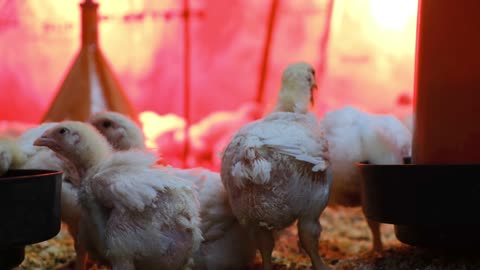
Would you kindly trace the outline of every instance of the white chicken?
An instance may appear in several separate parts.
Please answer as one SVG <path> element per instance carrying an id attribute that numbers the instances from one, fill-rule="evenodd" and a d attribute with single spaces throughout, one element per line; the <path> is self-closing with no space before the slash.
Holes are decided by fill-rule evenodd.
<path id="1" fill-rule="evenodd" d="M 217 171 L 220 169 L 220 160 L 219 156 L 221 152 L 225 147 L 234 132 L 244 125 L 260 118 L 262 113 L 260 105 L 253 102 L 247 102 L 234 111 L 219 111 L 211 113 L 201 120 L 190 127 L 189 134 L 191 142 L 191 154 L 195 164 L 201 164 L 203 163 L 210 168 Z"/>
<path id="2" fill-rule="evenodd" d="M 68 227 L 68 229 L 73 238 L 75 238 L 80 212 L 77 196 L 77 183 L 71 181 L 78 177 L 69 177 L 70 170 L 56 154 L 46 147 L 38 146 L 33 146 L 34 141 L 50 128 L 58 123 L 45 123 L 28 129 L 16 139 L 4 140 L 0 140 L 0 175 L 9 169 L 38 169 L 64 171 L 65 173 L 62 179 L 61 202 L 61 219 Z"/>
<path id="3" fill-rule="evenodd" d="M 356 167 L 356 162 L 368 161 L 373 164 L 403 164 L 403 158 L 409 156 L 411 152 L 411 132 L 396 118 L 389 115 L 372 115 L 361 111 L 351 106 L 346 107 L 326 113 L 321 123 L 329 143 L 330 157 L 333 179 L 329 205 L 357 206 L 361 205 L 361 196 L 360 192 L 361 182 L 360 170 Z M 379 223 L 367 219 L 373 238 L 373 251 L 383 250 Z"/>
<path id="4" fill-rule="evenodd" d="M 241 226 L 233 215 L 230 207 L 228 203 L 228 199 L 219 174 L 202 168 L 184 169 L 179 169 L 168 166 L 163 168 L 176 176 L 191 181 L 194 185 L 199 194 L 201 223 L 200 226 L 204 239 L 199 250 L 195 253 L 194 260 L 195 265 L 193 269 L 206 269 L 210 270 L 231 269 L 246 269 L 253 260 L 255 256 L 255 247 L 251 245 L 248 232 Z M 93 118 L 90 121 L 106 138 L 110 143 L 114 143 L 118 137 L 116 134 L 125 134 L 122 138 L 124 150 L 136 147 L 143 147 L 143 137 L 136 135 L 142 132 L 140 128 L 130 119 L 120 114 L 105 112 L 98 114 Z M 114 146 L 119 144 L 113 144 L 115 149 L 120 150 Z"/>
<path id="5" fill-rule="evenodd" d="M 25 159 L 25 155 L 21 151 L 15 139 L 6 137 L 0 139 L 0 176 L 6 172 L 10 169 L 20 167 L 24 163 Z"/>
<path id="6" fill-rule="evenodd" d="M 404 117 L 402 121 L 407 128 L 413 133 L 414 119 L 414 115 L 415 114 L 411 113 L 405 116 Z"/>
<path id="7" fill-rule="evenodd" d="M 192 262 L 191 258 L 202 240 L 199 223 L 196 193 L 191 185 L 179 178 L 173 176 L 164 170 L 151 167 L 155 161 L 155 156 L 139 151 L 124 151 L 114 152 L 104 137 L 89 124 L 78 122 L 63 122 L 45 132 L 34 144 L 50 148 L 75 170 L 80 182 L 78 197 L 82 210 L 75 247 L 77 254 L 76 269 L 84 269 L 87 253 L 95 261 L 111 265 L 113 270 L 148 269 L 186 269 Z"/>
<path id="8" fill-rule="evenodd" d="M 28 129 L 17 138 L 16 139 L 10 138 L 5 138 L 0 140 L 0 174 L 9 169 L 34 169 L 57 170 L 63 170 L 63 162 L 59 159 L 56 156 L 52 151 L 44 147 L 38 147 L 33 145 L 34 140 L 42 134 L 46 130 L 56 124 L 52 123 L 45 123 L 38 126 Z"/>
<path id="9" fill-rule="evenodd" d="M 167 167 L 174 175 L 192 181 L 198 191 L 199 195 L 200 205 L 201 228 L 204 240 L 201 245 L 199 250 L 195 255 L 195 265 L 194 269 L 200 270 L 247 269 L 251 266 L 255 257 L 255 247 L 252 243 L 249 232 L 241 225 L 233 214 L 229 204 L 227 195 L 219 174 L 202 168 L 182 169 Z"/>
<path id="10" fill-rule="evenodd" d="M 321 230 L 319 218 L 327 204 L 331 180 L 329 169 L 328 144 L 318 124 L 316 116 L 308 112 L 309 100 L 313 103 L 313 90 L 316 85 L 313 67 L 304 63 L 296 63 L 287 67 L 283 74 L 281 87 L 275 111 L 264 118 L 246 125 L 235 134 L 224 152 L 222 159 L 221 177 L 227 191 L 229 200 L 234 214 L 242 224 L 252 231 L 256 240 L 256 245 L 262 255 L 263 269 L 272 269 L 271 254 L 274 247 L 273 230 L 283 229 L 297 220 L 300 243 L 311 259 L 314 269 L 328 269 L 318 253 L 318 240 Z"/>
<path id="11" fill-rule="evenodd" d="M 91 124 L 104 135 L 115 150 L 141 149 L 145 149 L 145 139 L 141 129 L 137 126 L 133 120 L 122 114 L 115 112 L 100 112 L 91 116 L 88 121 Z"/>

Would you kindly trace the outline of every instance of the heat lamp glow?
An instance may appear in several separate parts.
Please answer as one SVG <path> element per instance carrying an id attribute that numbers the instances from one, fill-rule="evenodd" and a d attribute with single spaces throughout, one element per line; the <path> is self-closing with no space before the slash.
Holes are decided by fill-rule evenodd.
<path id="1" fill-rule="evenodd" d="M 398 31 L 404 31 L 412 17 L 416 16 L 417 7 L 418 5 L 417 0 L 407 0 L 403 1 L 389 0 L 370 0 L 369 8 L 371 13 L 371 15 L 377 25 L 387 30 Z"/>
<path id="2" fill-rule="evenodd" d="M 281 1 L 273 35 L 266 80 L 265 101 L 257 111 L 246 109 L 255 97 L 260 74 L 259 69 L 270 1 L 241 1 L 205 0 L 192 2 L 192 11 L 202 11 L 206 16 L 192 16 L 192 78 L 191 126 L 188 131 L 192 149 L 189 165 L 204 165 L 216 169 L 222 143 L 241 125 L 268 111 L 278 90 L 281 72 L 288 63 L 302 59 L 318 66 L 325 62 L 327 70 L 317 97 L 316 113 L 321 116 L 325 111 L 351 104 L 372 112 L 390 112 L 402 118 L 412 111 L 411 104 L 397 104 L 398 96 L 412 93 L 417 0 L 335 0 L 330 28 L 326 28 L 325 10 L 329 1 Z M 148 148 L 158 148 L 164 158 L 180 165 L 183 148 L 185 120 L 183 116 L 182 29 L 183 19 L 176 15 L 182 9 L 179 1 L 154 2 L 139 0 L 118 3 L 112 0 L 99 0 L 100 25 L 99 32 L 101 48 L 140 114 Z M 16 24 L 0 26 L 0 56 L 4 60 L 0 64 L 0 119 L 27 125 L 37 123 L 49 105 L 79 46 L 79 2 L 46 0 L 48 1 L 9 1 L 0 13 L 0 18 L 10 17 Z M 326 59 L 321 59 L 321 42 L 326 30 L 330 33 Z M 155 17 L 159 13 L 171 15 Z"/>

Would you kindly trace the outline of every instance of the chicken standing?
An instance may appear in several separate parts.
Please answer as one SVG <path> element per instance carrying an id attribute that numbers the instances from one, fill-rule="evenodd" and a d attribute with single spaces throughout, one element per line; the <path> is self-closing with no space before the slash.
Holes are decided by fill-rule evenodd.
<path id="1" fill-rule="evenodd" d="M 349 106 L 340 109 L 328 112 L 321 121 L 322 126 L 329 143 L 330 156 L 333 179 L 329 205 L 357 206 L 361 205 L 361 176 L 360 171 L 356 166 L 356 162 L 368 161 L 373 164 L 403 164 L 403 157 L 408 157 L 411 152 L 411 133 L 403 123 L 393 116 L 385 115 L 371 115 Z M 373 238 L 373 251 L 383 250 L 380 232 L 380 223 L 367 219 Z"/>
<path id="2" fill-rule="evenodd" d="M 195 253 L 194 260 L 195 265 L 193 269 L 206 269 L 210 270 L 231 269 L 246 269 L 255 257 L 255 248 L 249 240 L 249 233 L 238 222 L 232 213 L 225 190 L 221 182 L 219 174 L 202 168 L 184 169 L 179 169 L 168 166 L 163 168 L 176 176 L 191 181 L 194 185 L 199 194 L 201 223 L 200 226 L 204 239 L 199 250 Z M 116 150 L 120 150 L 115 143 L 119 136 L 116 134 L 122 134 L 123 150 L 137 147 L 141 148 L 145 148 L 143 137 L 137 134 L 141 134 L 141 129 L 130 119 L 123 115 L 109 112 L 105 112 L 97 114 L 89 120 L 106 138 L 114 147 Z"/>
<path id="3" fill-rule="evenodd" d="M 300 243 L 311 259 L 314 269 L 328 269 L 318 254 L 318 240 L 321 230 L 319 218 L 327 204 L 331 181 L 329 169 L 328 144 L 318 124 L 316 116 L 308 112 L 309 100 L 313 103 L 313 90 L 316 86 L 313 67 L 304 63 L 297 63 L 289 66 L 283 73 L 282 83 L 275 111 L 264 118 L 246 125 L 235 134 L 225 150 L 222 159 L 221 177 L 227 191 L 234 215 L 255 235 L 257 249 L 261 252 L 264 269 L 272 269 L 271 256 L 274 245 L 273 230 L 283 229 L 297 220 Z"/>
<path id="4" fill-rule="evenodd" d="M 104 137 L 89 124 L 78 122 L 64 122 L 46 131 L 34 144 L 49 147 L 76 171 L 80 185 L 78 197 L 82 210 L 75 247 L 77 254 L 76 269 L 84 269 L 87 253 L 94 260 L 111 265 L 113 270 L 148 269 L 184 269 L 190 264 L 193 253 L 197 250 L 202 238 L 198 223 L 199 223 L 195 192 L 188 183 L 162 170 L 152 167 L 156 157 L 140 151 L 126 151 L 114 152 Z"/>

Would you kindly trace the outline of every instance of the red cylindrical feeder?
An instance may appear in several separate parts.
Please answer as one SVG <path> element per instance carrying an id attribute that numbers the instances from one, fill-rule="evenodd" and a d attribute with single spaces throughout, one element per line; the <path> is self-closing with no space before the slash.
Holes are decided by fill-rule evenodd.
<path id="1" fill-rule="evenodd" d="M 420 0 L 417 30 L 417 44 L 415 74 L 415 120 L 413 138 L 412 160 L 403 165 L 389 165 L 358 163 L 363 176 L 362 189 L 362 204 L 365 215 L 370 219 L 380 222 L 394 224 L 396 237 L 401 241 L 410 245 L 449 250 L 467 249 L 478 250 L 480 217 L 475 214 L 480 202 L 480 182 L 480 126 L 477 121 L 480 111 L 480 14 L 480 1 L 476 0 L 451 1 L 447 0 Z"/>
<path id="2" fill-rule="evenodd" d="M 470 0 L 454 1 L 448 0 L 421 0 L 419 7 L 419 15 L 417 33 L 417 51 L 415 71 L 415 119 L 412 156 L 413 164 L 447 164 L 480 163 L 480 126 L 478 122 L 480 114 L 480 27 L 480 0 Z"/>

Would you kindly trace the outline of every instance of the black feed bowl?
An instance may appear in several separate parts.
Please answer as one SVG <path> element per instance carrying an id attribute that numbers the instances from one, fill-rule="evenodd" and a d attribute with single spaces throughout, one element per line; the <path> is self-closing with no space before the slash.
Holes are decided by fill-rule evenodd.
<path id="1" fill-rule="evenodd" d="M 362 207 L 367 218 L 380 222 L 394 224 L 396 237 L 402 242 L 410 245 L 430 248 L 453 249 L 478 249 L 480 240 L 480 215 L 477 214 L 477 210 L 480 205 L 480 164 L 436 165 L 423 165 L 411 164 L 410 159 L 406 157 L 404 165 L 375 165 L 363 162 L 357 164 L 363 176 L 362 187 Z"/>
<path id="2" fill-rule="evenodd" d="M 0 214 L 2 217 L 0 224 L 0 269 L 10 269 L 21 264 L 24 258 L 24 246 L 47 240 L 55 236 L 60 230 L 60 210 L 61 172 L 42 170 L 10 170 L 4 175 L 0 177 Z"/>

